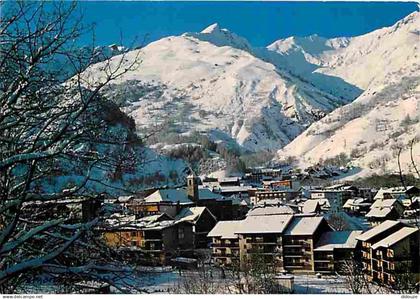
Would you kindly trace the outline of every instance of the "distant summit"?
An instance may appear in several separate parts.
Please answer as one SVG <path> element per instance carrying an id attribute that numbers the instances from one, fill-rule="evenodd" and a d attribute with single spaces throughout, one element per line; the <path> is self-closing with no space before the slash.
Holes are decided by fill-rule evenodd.
<path id="1" fill-rule="evenodd" d="M 214 23 L 203 30 L 199 33 L 186 33 L 182 36 L 188 36 L 196 38 L 202 41 L 206 41 L 211 43 L 217 46 L 228 46 L 250 52 L 252 52 L 252 47 L 248 41 L 244 38 L 239 36 L 234 33 L 229 31 L 230 30 L 220 28 L 219 23 Z"/>

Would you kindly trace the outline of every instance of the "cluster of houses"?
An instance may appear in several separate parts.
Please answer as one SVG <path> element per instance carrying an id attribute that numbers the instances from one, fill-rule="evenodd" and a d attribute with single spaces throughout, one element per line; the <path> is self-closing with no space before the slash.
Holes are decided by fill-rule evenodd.
<path id="1" fill-rule="evenodd" d="M 273 271 L 295 273 L 331 273 L 342 272 L 346 263 L 362 259 L 364 271 L 372 281 L 390 284 L 396 281 L 395 274 L 400 269 L 408 269 L 413 273 L 419 273 L 419 228 L 414 224 L 419 212 L 419 189 L 415 187 L 395 188 L 383 188 L 378 191 L 346 185 L 336 185 L 328 187 L 306 187 L 301 185 L 298 178 L 284 174 L 274 169 L 259 169 L 243 177 L 215 178 L 199 178 L 193 175 L 188 176 L 186 188 L 164 189 L 154 190 L 143 196 L 122 197 L 103 203 L 108 213 L 102 229 L 103 236 L 108 245 L 141 258 L 142 262 L 152 264 L 169 264 L 177 258 L 194 258 L 201 249 L 211 250 L 211 260 L 214 265 L 225 268 L 234 267 L 244 270 L 251 265 L 255 257 L 272 266 Z M 367 220 L 353 223 L 347 228 L 338 230 L 330 223 L 332 215 L 345 215 L 349 218 Z"/>

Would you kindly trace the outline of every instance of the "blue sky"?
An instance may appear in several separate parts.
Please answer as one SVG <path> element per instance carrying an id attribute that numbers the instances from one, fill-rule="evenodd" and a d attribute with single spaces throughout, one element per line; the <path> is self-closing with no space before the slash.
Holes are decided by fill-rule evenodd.
<path id="1" fill-rule="evenodd" d="M 200 31 L 212 23 L 218 22 L 222 26 L 246 38 L 255 46 L 265 46 L 278 39 L 294 35 L 301 36 L 316 34 L 326 37 L 351 36 L 363 34 L 382 27 L 392 25 L 398 20 L 418 9 L 418 5 L 413 2 L 235 2 L 172 2 L 158 1 L 154 2 L 114 1 L 88 1 L 79 3 L 83 11 L 86 23 L 96 23 L 96 43 L 102 45 L 119 43 L 121 31 L 123 35 L 123 43 L 127 44 L 137 37 L 139 42 L 147 37 L 146 41 L 150 42 L 169 35 L 177 35 L 190 31 Z"/>

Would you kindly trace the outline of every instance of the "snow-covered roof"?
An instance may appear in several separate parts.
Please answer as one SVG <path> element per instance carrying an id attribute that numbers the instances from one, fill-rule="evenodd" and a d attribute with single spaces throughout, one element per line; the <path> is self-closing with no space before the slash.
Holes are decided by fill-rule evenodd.
<path id="1" fill-rule="evenodd" d="M 405 195 L 407 191 L 408 192 L 416 188 L 415 186 L 408 186 L 405 188 L 401 186 L 401 187 L 384 188 L 380 188 L 380 189 L 375 196 L 374 199 L 383 199 L 385 194 L 389 194 L 394 198 L 395 198 L 400 195 Z"/>
<path id="2" fill-rule="evenodd" d="M 296 216 L 287 228 L 284 233 L 284 235 L 312 235 L 316 230 L 323 220 L 324 218 L 321 216 Z"/>
<path id="3" fill-rule="evenodd" d="M 397 201 L 397 199 L 378 199 L 374 201 L 374 202 L 371 206 L 371 208 L 390 207 L 391 207 L 395 205 Z"/>
<path id="4" fill-rule="evenodd" d="M 144 222 L 151 222 L 163 220 L 173 220 L 173 218 L 165 213 L 161 213 L 163 214 L 158 214 L 146 216 L 139 219 L 137 220 Z"/>
<path id="5" fill-rule="evenodd" d="M 284 214 L 282 215 L 277 215 L 255 216 L 249 216 L 243 221 L 241 227 L 235 232 L 241 234 L 253 234 L 262 233 L 260 234 L 269 233 L 282 233 L 294 216 L 290 214 Z"/>
<path id="6" fill-rule="evenodd" d="M 201 216 L 207 208 L 205 207 L 187 207 L 189 208 L 184 208 L 175 216 L 175 220 L 180 221 L 185 221 L 196 222 Z M 214 215 L 208 210 L 209 214 L 215 219 L 216 219 Z"/>
<path id="7" fill-rule="evenodd" d="M 81 204 L 85 202 L 94 201 L 91 199 L 82 198 L 74 199 L 70 198 L 71 199 L 46 200 L 41 200 L 25 202 L 23 204 L 24 207 L 29 206 L 52 205 L 77 205 Z"/>
<path id="8" fill-rule="evenodd" d="M 336 248 L 348 249 L 352 249 L 356 248 L 357 242 L 356 237 L 363 233 L 360 231 L 330 231 L 332 232 L 327 232 L 322 235 L 320 239 L 315 246 L 314 251 L 330 251 Z"/>
<path id="9" fill-rule="evenodd" d="M 206 188 L 200 188 L 198 189 L 199 193 L 199 200 L 221 200 L 224 198 L 221 195 L 213 192 L 210 189 Z"/>
<path id="10" fill-rule="evenodd" d="M 272 199 L 262 199 L 257 202 L 255 206 L 256 207 L 274 206 L 280 205 L 284 205 L 284 200 L 283 200 L 279 198 L 274 198 Z"/>
<path id="11" fill-rule="evenodd" d="M 318 200 L 308 200 L 306 201 L 305 201 L 302 207 L 302 212 L 305 213 L 315 213 L 317 209 L 320 205 Z"/>
<path id="12" fill-rule="evenodd" d="M 243 192 L 247 192 L 254 188 L 251 186 L 225 186 L 218 188 L 216 191 L 220 193 L 225 193 L 238 192 L 236 193 Z"/>
<path id="13" fill-rule="evenodd" d="M 341 193 L 346 192 L 349 190 L 344 190 L 338 189 L 340 190 L 334 189 L 315 189 L 310 191 L 312 192 L 310 193 Z"/>
<path id="14" fill-rule="evenodd" d="M 293 209 L 287 206 L 281 205 L 276 205 L 274 206 L 258 206 L 252 209 L 248 212 L 247 216 L 260 216 L 273 215 L 290 214 L 294 214 L 294 213 Z"/>
<path id="15" fill-rule="evenodd" d="M 357 239 L 363 241 L 367 241 L 372 238 L 385 231 L 399 224 L 399 222 L 398 221 L 390 220 L 386 220 L 378 225 L 358 236 Z"/>
<path id="16" fill-rule="evenodd" d="M 363 198 L 351 198 L 353 199 L 348 199 L 343 206 L 345 208 L 350 208 L 356 206 L 360 207 L 361 206 L 371 206 L 371 203 L 367 202 L 367 199 Z"/>
<path id="17" fill-rule="evenodd" d="M 371 208 L 367 214 L 364 216 L 368 218 L 371 217 L 382 218 L 387 216 L 396 208 L 392 207 L 378 207 L 376 208 Z"/>
<path id="18" fill-rule="evenodd" d="M 166 228 L 175 225 L 176 221 L 166 214 L 164 213 L 160 214 L 148 216 L 137 219 L 133 216 L 114 215 L 114 217 L 110 218 L 105 221 L 105 228 L 112 230 L 114 229 L 123 230 L 158 230 Z"/>
<path id="19" fill-rule="evenodd" d="M 192 203 L 188 197 L 185 189 L 160 189 L 145 198 L 145 202 L 147 203 L 164 202 L 168 202 L 184 204 L 192 204 Z"/>
<path id="20" fill-rule="evenodd" d="M 220 237 L 223 239 L 234 239 L 238 238 L 238 237 L 235 233 L 239 228 L 244 220 L 237 220 L 235 221 L 219 221 L 212 230 L 208 233 L 207 237 Z"/>
<path id="21" fill-rule="evenodd" d="M 418 228 L 406 227 L 404 227 L 378 242 L 372 245 L 372 249 L 376 250 L 377 248 L 382 247 L 389 247 L 399 242 L 408 237 L 412 234 L 417 233 L 420 231 Z"/>
<path id="22" fill-rule="evenodd" d="M 244 198 L 241 197 L 237 195 L 232 195 L 232 196 L 225 198 L 232 201 L 232 205 L 241 206 L 249 206 L 250 204 L 249 199 L 248 197 Z"/>
<path id="23" fill-rule="evenodd" d="M 237 182 L 240 181 L 241 178 L 239 177 L 221 177 L 223 178 L 218 178 L 218 182 L 221 183 Z"/>
<path id="24" fill-rule="evenodd" d="M 144 199 L 146 203 L 163 202 L 168 202 L 184 204 L 192 204 L 192 201 L 188 198 L 187 191 L 182 188 L 178 189 L 161 189 L 156 191 Z M 220 194 L 216 194 L 207 188 L 198 188 L 199 196 L 199 200 L 221 200 L 224 198 Z"/>

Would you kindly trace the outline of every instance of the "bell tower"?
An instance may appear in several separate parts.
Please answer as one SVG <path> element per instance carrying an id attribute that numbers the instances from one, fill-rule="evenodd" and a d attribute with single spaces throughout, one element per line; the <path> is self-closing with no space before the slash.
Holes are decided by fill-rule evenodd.
<path id="1" fill-rule="evenodd" d="M 187 176 L 187 193 L 188 197 L 191 201 L 196 203 L 197 202 L 199 198 L 198 185 L 199 182 L 197 177 L 193 174 Z"/>

